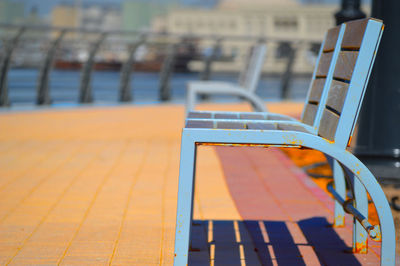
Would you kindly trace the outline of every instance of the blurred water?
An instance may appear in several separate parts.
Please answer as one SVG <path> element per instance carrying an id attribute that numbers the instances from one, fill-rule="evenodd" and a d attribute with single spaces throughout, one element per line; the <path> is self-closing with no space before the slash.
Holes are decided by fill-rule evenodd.
<path id="1" fill-rule="evenodd" d="M 39 71 L 35 69 L 13 69 L 9 72 L 8 79 L 9 96 L 12 106 L 23 105 L 32 105 L 35 103 L 37 82 Z M 60 105 L 77 104 L 79 95 L 80 77 L 80 71 L 65 71 L 53 70 L 50 76 L 50 94 L 54 105 Z M 118 100 L 120 73 L 112 71 L 99 71 L 93 73 L 92 82 L 92 87 L 94 99 L 96 104 L 118 104 Z M 133 97 L 133 103 L 142 104 L 150 104 L 158 102 L 159 86 L 159 73 L 151 73 L 135 72 L 132 76 L 131 88 Z M 185 87 L 187 82 L 191 80 L 198 80 L 198 73 L 173 73 L 171 80 L 172 97 L 171 102 L 178 103 L 184 103 Z M 257 88 L 257 94 L 266 101 L 273 100 L 279 100 L 280 90 L 280 77 L 262 77 Z M 297 77 L 293 79 L 291 90 L 291 99 L 296 100 L 304 100 L 309 84 L 310 79 L 306 77 Z M 214 74 L 212 80 L 219 80 L 235 82 L 237 79 L 237 75 L 231 74 Z M 217 97 L 217 100 L 221 101 L 234 100 L 226 97 Z"/>

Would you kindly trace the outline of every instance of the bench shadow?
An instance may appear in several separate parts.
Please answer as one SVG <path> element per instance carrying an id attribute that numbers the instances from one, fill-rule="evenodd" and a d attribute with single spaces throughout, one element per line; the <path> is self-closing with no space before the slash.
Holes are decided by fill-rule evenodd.
<path id="1" fill-rule="evenodd" d="M 298 224 L 308 243 L 296 243 L 291 234 L 286 221 L 264 221 L 246 220 L 242 221 L 222 220 L 197 220 L 193 222 L 191 237 L 191 249 L 189 253 L 189 265 L 248 265 L 307 265 L 307 258 L 301 252 L 301 246 L 309 246 L 308 250 L 313 250 L 321 265 L 361 265 L 357 259 L 351 254 L 343 252 L 348 247 L 332 228 L 324 217 L 318 217 L 299 221 Z"/>

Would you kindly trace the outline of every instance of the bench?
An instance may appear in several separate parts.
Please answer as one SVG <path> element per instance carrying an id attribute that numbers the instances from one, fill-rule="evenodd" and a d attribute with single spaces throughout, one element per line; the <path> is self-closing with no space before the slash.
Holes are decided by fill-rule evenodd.
<path id="1" fill-rule="evenodd" d="M 361 226 L 373 240 L 381 241 L 381 265 L 394 265 L 395 255 L 395 235 L 393 219 L 389 205 L 383 192 L 372 173 L 356 157 L 346 150 L 353 132 L 383 29 L 382 22 L 372 19 L 349 22 L 341 26 L 338 36 L 339 49 L 334 49 L 328 73 L 323 84 L 330 83 L 326 92 L 326 99 L 321 98 L 317 108 L 309 106 L 315 104 L 310 95 L 303 116 L 307 117 L 307 108 L 314 115 L 313 126 L 295 121 L 269 121 L 240 116 L 241 120 L 233 119 L 220 119 L 216 118 L 212 119 L 188 119 L 182 134 L 181 159 L 179 182 L 176 237 L 175 235 L 175 265 L 185 265 L 187 261 L 192 215 L 192 206 L 194 186 L 194 177 L 195 153 L 197 145 L 238 145 L 249 144 L 268 147 L 273 146 L 281 146 L 295 148 L 305 147 L 321 151 L 336 162 L 334 166 L 342 168 L 352 175 L 342 175 L 351 184 L 354 191 L 354 201 L 346 200 L 343 194 L 331 189 L 336 201 L 358 220 L 354 229 L 358 231 L 357 226 Z M 369 223 L 363 207 L 365 194 L 364 190 L 368 191 L 377 210 L 380 226 L 374 226 Z M 320 76 L 317 71 L 314 77 L 316 81 Z"/>
<path id="2" fill-rule="evenodd" d="M 310 84 L 301 118 L 299 121 L 290 116 L 272 113 L 260 112 L 256 113 L 252 112 L 223 112 L 201 111 L 192 111 L 187 114 L 187 121 L 192 127 L 197 123 L 203 123 L 207 120 L 225 122 L 221 120 L 267 120 L 271 123 L 273 123 L 279 128 L 287 129 L 287 126 L 304 128 L 313 133 L 318 135 L 319 121 L 324 111 L 329 89 L 333 82 L 332 77 L 335 70 L 336 61 L 341 51 L 341 45 L 344 34 L 344 27 L 337 26 L 327 31 L 319 52 L 316 65 Z M 337 162 L 328 156 L 326 156 L 333 172 L 334 182 L 337 194 L 344 198 L 346 194 L 346 185 L 343 170 Z M 355 221 L 354 238 L 353 248 L 356 253 L 367 253 L 367 235 L 365 231 L 358 221 Z M 368 217 L 368 200 L 364 189 L 356 180 L 353 187 L 354 193 L 358 195 L 355 204 L 358 206 L 358 210 L 366 217 Z M 334 227 L 342 227 L 345 223 L 345 210 L 339 202 L 335 202 L 334 219 Z M 361 42 L 363 35 L 359 35 L 355 37 Z M 347 36 L 352 36 L 353 32 L 347 30 Z"/>
<path id="3" fill-rule="evenodd" d="M 237 84 L 228 82 L 216 81 L 197 81 L 189 82 L 187 86 L 186 97 L 186 113 L 194 109 L 198 95 L 229 95 L 238 96 L 250 102 L 255 111 L 266 111 L 264 103 L 255 93 L 256 88 L 261 75 L 266 52 L 266 45 L 263 43 L 259 43 L 252 48 L 241 73 Z"/>

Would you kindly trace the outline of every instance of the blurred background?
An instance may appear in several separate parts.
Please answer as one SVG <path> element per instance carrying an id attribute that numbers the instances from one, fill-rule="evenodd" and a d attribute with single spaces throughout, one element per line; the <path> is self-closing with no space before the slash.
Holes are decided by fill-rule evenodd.
<path id="1" fill-rule="evenodd" d="M 262 77 L 256 93 L 266 100 L 288 99 L 295 100 L 304 100 L 320 44 L 326 30 L 336 24 L 334 14 L 340 10 L 340 1 L 330 0 L 39 0 L 0 0 L 0 57 L 2 69 L 0 86 L 2 106 L 31 106 L 36 104 L 71 105 L 78 103 L 113 104 L 120 102 L 151 103 L 163 101 L 183 102 L 186 82 L 190 80 L 206 79 L 235 81 L 252 46 L 259 41 L 266 42 L 268 49 Z M 364 1 L 361 10 L 368 15 L 370 8 L 370 1 Z"/>

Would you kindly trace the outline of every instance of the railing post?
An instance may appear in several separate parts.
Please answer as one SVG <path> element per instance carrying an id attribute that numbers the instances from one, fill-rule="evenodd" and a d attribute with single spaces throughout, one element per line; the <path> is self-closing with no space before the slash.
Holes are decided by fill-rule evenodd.
<path id="1" fill-rule="evenodd" d="M 120 90 L 119 97 L 120 102 L 128 102 L 132 101 L 131 86 L 130 87 L 132 73 L 134 70 L 135 54 L 139 46 L 143 45 L 145 42 L 145 37 L 143 37 L 138 41 L 136 42 L 130 47 L 129 52 L 128 58 L 121 68 Z"/>
<path id="2" fill-rule="evenodd" d="M 101 45 L 107 36 L 107 32 L 103 32 L 98 39 L 92 46 L 90 51 L 89 56 L 83 67 L 82 72 L 81 84 L 80 91 L 80 95 L 79 102 L 82 103 L 89 103 L 93 102 L 93 98 L 91 86 L 91 80 L 93 69 L 94 64 L 95 56 L 99 49 Z"/>
<path id="3" fill-rule="evenodd" d="M 37 98 L 36 103 L 39 105 L 47 105 L 51 103 L 50 95 L 49 90 L 49 75 L 53 66 L 54 58 L 57 50 L 67 31 L 68 30 L 61 30 L 58 37 L 54 40 L 50 46 L 45 59 L 42 66 L 39 74 L 37 90 Z"/>
<path id="4" fill-rule="evenodd" d="M 285 71 L 282 76 L 281 81 L 281 99 L 285 99 L 285 100 L 289 99 L 290 95 L 290 87 L 292 79 L 293 69 L 295 59 L 296 55 L 296 49 L 295 45 L 290 45 L 290 49 L 288 49 L 287 62 Z"/>
<path id="5" fill-rule="evenodd" d="M 217 58 L 221 48 L 221 45 L 222 39 L 220 38 L 216 40 L 214 46 L 213 46 L 211 54 L 208 55 L 204 57 L 204 68 L 202 72 L 200 74 L 200 80 L 201 80 L 205 81 L 210 80 L 211 73 L 212 68 L 212 64 L 216 59 Z"/>
<path id="6" fill-rule="evenodd" d="M 5 48 L 5 52 L 1 62 L 0 63 L 0 106 L 9 106 L 10 104 L 8 96 L 8 89 L 7 78 L 10 67 L 12 56 L 13 53 L 21 37 L 25 31 L 26 29 L 25 27 L 21 27 L 17 32 L 12 39 L 6 42 L 4 46 Z"/>
<path id="7" fill-rule="evenodd" d="M 360 0 L 342 0 L 341 5 L 341 9 L 334 15 L 336 20 L 336 24 L 338 25 L 351 20 L 360 19 L 365 18 L 366 16 L 360 9 Z"/>
<path id="8" fill-rule="evenodd" d="M 170 79 L 171 75 L 174 70 L 175 60 L 178 44 L 174 43 L 169 45 L 167 50 L 167 54 L 165 59 L 163 63 L 160 75 L 159 100 L 164 101 L 170 100 L 171 96 Z"/>

